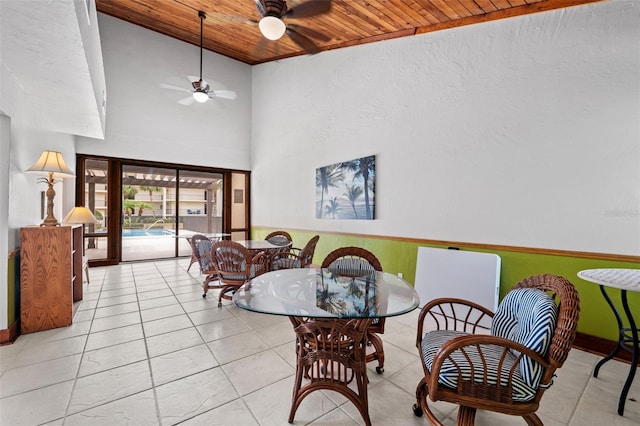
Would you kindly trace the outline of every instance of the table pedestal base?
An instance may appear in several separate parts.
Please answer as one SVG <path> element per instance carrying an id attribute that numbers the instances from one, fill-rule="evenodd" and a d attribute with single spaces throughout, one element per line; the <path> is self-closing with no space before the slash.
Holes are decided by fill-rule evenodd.
<path id="1" fill-rule="evenodd" d="M 292 404 L 288 421 L 292 424 L 297 409 L 304 398 L 314 391 L 324 389 L 335 391 L 349 399 L 359 411 L 367 426 L 371 425 L 368 408 L 366 357 L 367 329 L 372 319 L 347 320 L 331 319 L 311 319 L 299 317 L 289 317 L 296 334 L 296 347 L 297 359 L 295 381 L 293 391 Z"/>

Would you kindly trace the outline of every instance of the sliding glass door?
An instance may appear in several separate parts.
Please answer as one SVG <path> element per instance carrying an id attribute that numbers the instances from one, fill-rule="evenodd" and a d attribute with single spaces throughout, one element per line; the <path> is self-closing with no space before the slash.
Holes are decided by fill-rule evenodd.
<path id="1" fill-rule="evenodd" d="M 115 254 L 109 247 L 110 237 L 118 232 L 111 215 L 109 191 L 111 170 L 109 161 L 96 159 L 86 159 L 81 166 L 83 173 L 76 176 L 81 176 L 84 182 L 82 194 L 82 202 L 76 204 L 88 207 L 93 213 L 98 223 L 85 225 L 84 232 L 84 252 L 90 261 L 100 261 L 113 264 L 115 260 Z"/>
<path id="2" fill-rule="evenodd" d="M 175 202 L 170 200 L 169 194 L 175 194 L 177 185 L 177 170 L 173 169 L 123 164 L 122 169 L 121 192 L 122 218 L 121 247 L 122 261 L 142 260 L 175 257 L 175 237 L 176 233 Z"/>
<path id="3" fill-rule="evenodd" d="M 179 226 L 177 231 L 179 235 L 187 237 L 193 234 L 214 234 L 223 232 L 223 215 L 224 199 L 223 195 L 224 177 L 223 173 L 215 173 L 183 170 L 179 170 L 178 190 L 175 199 L 176 210 Z M 191 254 L 191 249 L 185 238 L 179 238 L 179 256 L 186 256 Z"/>
<path id="4" fill-rule="evenodd" d="M 91 265 L 115 264 L 121 261 L 132 261 L 190 256 L 192 252 L 186 237 L 195 234 L 224 234 L 243 239 L 249 236 L 248 186 L 249 172 L 182 166 L 160 163 L 78 155 L 77 160 L 77 186 L 76 205 L 84 205 L 91 208 L 100 223 L 85 226 L 85 249 Z"/>

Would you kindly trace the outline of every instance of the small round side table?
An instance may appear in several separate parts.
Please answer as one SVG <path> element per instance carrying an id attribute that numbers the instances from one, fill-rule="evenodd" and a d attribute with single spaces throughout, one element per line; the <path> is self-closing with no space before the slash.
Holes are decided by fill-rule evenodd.
<path id="1" fill-rule="evenodd" d="M 610 354 L 598 362 L 592 375 L 597 378 L 600 367 L 619 353 L 621 349 L 631 352 L 632 356 L 630 370 L 624 384 L 620 397 L 618 407 L 618 414 L 622 416 L 627 396 L 635 375 L 640 354 L 639 343 L 639 330 L 633 317 L 627 298 L 627 291 L 640 292 L 640 269 L 591 269 L 581 271 L 576 275 L 583 280 L 598 284 L 604 297 L 614 314 L 618 325 L 619 335 L 616 347 Z M 622 317 L 606 291 L 606 287 L 621 289 L 622 304 L 628 323 L 629 327 L 625 327 Z"/>

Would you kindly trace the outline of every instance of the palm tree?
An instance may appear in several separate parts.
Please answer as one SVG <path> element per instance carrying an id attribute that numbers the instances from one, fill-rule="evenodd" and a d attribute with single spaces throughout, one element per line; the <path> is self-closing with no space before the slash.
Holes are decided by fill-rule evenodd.
<path id="1" fill-rule="evenodd" d="M 358 219 L 358 215 L 355 207 L 355 203 L 360 196 L 362 195 L 363 191 L 361 187 L 356 185 L 346 185 L 347 190 L 344 194 L 351 205 L 353 209 L 356 219 Z"/>
<path id="2" fill-rule="evenodd" d="M 355 278 L 352 278 L 349 282 L 345 287 L 345 291 L 347 296 L 352 297 L 350 298 L 358 299 L 362 298 L 363 294 L 362 288 L 359 285 Z"/>
<path id="3" fill-rule="evenodd" d="M 324 194 L 328 192 L 329 187 L 336 187 L 338 183 L 344 180 L 344 175 L 339 164 L 334 164 L 317 169 L 316 178 L 316 187 L 321 189 L 321 197 L 320 204 L 318 208 L 317 217 L 322 219 L 323 215 L 322 212 L 324 201 Z"/>
<path id="4" fill-rule="evenodd" d="M 367 219 L 373 219 L 369 197 L 369 176 L 375 174 L 375 156 L 370 156 L 346 162 L 341 163 L 341 168 L 355 172 L 354 174 L 354 178 L 361 177 L 363 182 L 366 212 Z"/>
<path id="5" fill-rule="evenodd" d="M 153 192 L 161 192 L 161 188 L 156 186 L 139 186 L 140 190 L 147 191 L 148 191 L 149 195 L 149 201 L 152 202 L 153 202 L 152 196 Z"/>
<path id="6" fill-rule="evenodd" d="M 144 209 L 151 209 L 153 212 L 153 206 L 150 204 L 146 202 L 142 201 L 138 201 L 135 203 L 138 210 L 138 217 L 141 217 L 143 213 Z"/>
<path id="7" fill-rule="evenodd" d="M 122 206 L 124 214 L 127 218 L 130 225 L 131 219 L 131 215 L 134 214 L 134 210 L 136 206 L 136 202 L 130 199 L 124 199 L 122 203 Z"/>
<path id="8" fill-rule="evenodd" d="M 122 188 L 122 193 L 123 199 L 127 200 L 131 200 L 135 199 L 135 195 L 137 194 L 138 190 L 135 186 L 128 185 L 124 185 Z"/>
<path id="9" fill-rule="evenodd" d="M 331 214 L 333 219 L 335 219 L 335 215 L 339 208 L 338 198 L 337 197 L 333 197 L 329 202 L 329 203 L 326 207 L 326 212 L 327 214 Z"/>

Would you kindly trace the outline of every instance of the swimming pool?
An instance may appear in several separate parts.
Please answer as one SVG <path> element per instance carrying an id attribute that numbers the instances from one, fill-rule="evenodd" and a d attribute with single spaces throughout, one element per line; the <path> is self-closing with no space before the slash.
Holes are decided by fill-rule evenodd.
<path id="1" fill-rule="evenodd" d="M 151 236 L 173 236 L 175 232 L 171 230 L 159 229 L 151 229 L 147 230 L 141 229 L 124 229 L 122 232 L 122 237 L 137 237 L 144 236 L 142 237 Z"/>

